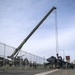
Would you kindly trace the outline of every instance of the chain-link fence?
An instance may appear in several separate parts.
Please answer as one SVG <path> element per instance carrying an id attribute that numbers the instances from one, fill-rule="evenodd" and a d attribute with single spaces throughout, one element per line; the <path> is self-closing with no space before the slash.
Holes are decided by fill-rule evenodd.
<path id="1" fill-rule="evenodd" d="M 15 48 L 2 43 L 0 43 L 0 67 L 8 65 L 10 67 L 14 66 L 17 67 L 34 67 L 34 68 L 38 67 L 42 67 L 45 65 L 43 64 L 47 62 L 45 58 L 34 55 L 25 51 L 20 50 L 18 56 L 17 57 L 12 59 L 8 58 L 8 56 L 12 56 L 11 55 L 15 50 Z"/>

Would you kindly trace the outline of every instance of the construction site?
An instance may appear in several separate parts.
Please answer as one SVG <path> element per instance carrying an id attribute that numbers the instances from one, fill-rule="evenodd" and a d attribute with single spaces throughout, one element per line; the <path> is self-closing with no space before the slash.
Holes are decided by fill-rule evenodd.
<path id="1" fill-rule="evenodd" d="M 65 55 L 64 53 L 64 49 L 63 51 L 63 55 L 64 56 L 60 55 L 59 50 L 60 50 L 59 48 L 59 44 L 58 31 L 57 16 L 57 10 L 58 8 L 54 6 L 43 16 L 43 17 L 39 22 L 39 23 L 35 25 L 35 26 L 25 38 L 18 46 L 18 47 L 15 48 L 8 45 L 4 43 L 0 43 L 0 75 L 14 75 L 12 74 L 17 75 L 74 75 L 75 73 L 75 64 L 69 60 L 71 59 L 70 56 L 71 55 Z M 54 56 L 54 55 L 47 58 L 46 58 L 42 56 L 43 57 L 27 52 L 22 50 L 22 48 L 29 39 L 35 32 L 36 35 L 35 30 L 36 32 L 38 28 L 39 30 L 39 28 L 43 23 L 47 18 L 48 20 L 48 16 L 52 14 L 50 13 L 54 13 L 52 12 L 55 11 L 55 35 L 56 51 L 55 49 L 56 53 L 56 56 Z"/>
<path id="2" fill-rule="evenodd" d="M 56 66 L 54 68 L 73 68 L 72 65 L 74 65 L 69 62 L 64 61 L 64 59 L 60 56 L 59 55 L 58 53 L 57 53 L 56 52 L 57 57 L 51 56 L 51 57 L 47 59 L 34 55 L 31 54 L 23 51 L 21 51 L 22 46 L 23 46 L 32 35 L 39 27 L 44 21 L 52 12 L 54 10 L 56 10 L 56 7 L 53 6 L 52 8 L 43 18 L 35 27 L 29 34 L 22 42 L 17 48 L 13 48 L 9 46 L 5 45 L 7 44 L 2 44 L 1 42 L 0 47 L 3 52 L 3 53 L 4 54 L 0 55 L 1 56 L 3 57 L 0 57 L 0 66 L 10 65 L 8 66 L 12 67 L 10 66 L 21 67 L 27 66 L 30 67 L 28 66 L 36 68 L 37 67 L 47 67 L 48 65 L 48 67 L 52 66 Z M 58 45 L 58 37 L 57 28 L 57 24 L 56 26 L 56 48 Z M 8 50 L 12 51 L 8 54 L 9 51 Z M 57 51 L 58 52 L 58 49 Z M 67 64 L 67 67 L 66 66 Z"/>

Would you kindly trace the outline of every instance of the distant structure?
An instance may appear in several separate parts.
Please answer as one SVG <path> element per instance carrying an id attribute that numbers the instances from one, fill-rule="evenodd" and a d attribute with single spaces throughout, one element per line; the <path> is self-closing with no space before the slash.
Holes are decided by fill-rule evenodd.
<path id="1" fill-rule="evenodd" d="M 75 60 L 71 63 L 75 64 Z"/>
<path id="2" fill-rule="evenodd" d="M 70 63 L 70 56 L 66 56 L 66 62 Z"/>

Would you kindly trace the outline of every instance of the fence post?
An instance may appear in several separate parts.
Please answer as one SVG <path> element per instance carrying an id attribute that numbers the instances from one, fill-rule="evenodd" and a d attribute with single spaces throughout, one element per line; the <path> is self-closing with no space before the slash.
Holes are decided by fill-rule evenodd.
<path id="1" fill-rule="evenodd" d="M 13 66 L 15 66 L 14 63 L 14 56 L 13 59 Z M 14 46 L 13 49 L 14 51 Z"/>
<path id="2" fill-rule="evenodd" d="M 6 44 L 4 44 L 4 55 L 3 66 L 5 66 L 5 56 Z"/>
<path id="3" fill-rule="evenodd" d="M 21 67 L 21 50 L 20 52 L 20 69 Z"/>

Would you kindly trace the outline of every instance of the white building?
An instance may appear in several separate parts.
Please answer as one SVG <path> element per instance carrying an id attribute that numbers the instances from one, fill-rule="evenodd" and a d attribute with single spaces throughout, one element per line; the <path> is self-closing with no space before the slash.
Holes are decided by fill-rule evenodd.
<path id="1" fill-rule="evenodd" d="M 75 64 L 75 60 L 74 59 L 73 64 Z"/>

